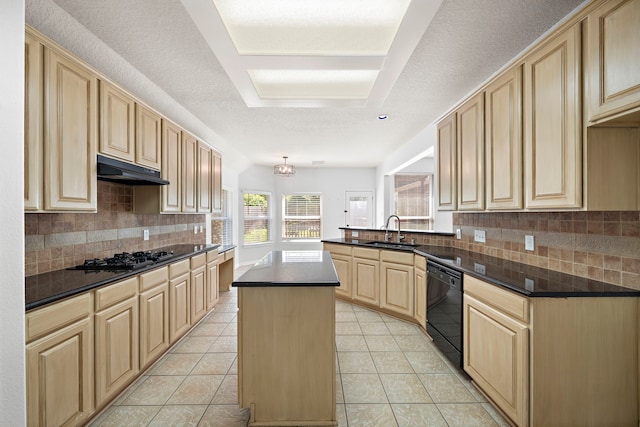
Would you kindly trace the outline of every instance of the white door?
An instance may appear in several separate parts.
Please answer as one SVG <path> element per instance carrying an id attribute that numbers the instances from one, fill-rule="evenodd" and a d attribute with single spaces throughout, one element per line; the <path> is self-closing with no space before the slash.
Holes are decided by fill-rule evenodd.
<path id="1" fill-rule="evenodd" d="M 345 227 L 352 227 L 373 228 L 373 214 L 374 210 L 373 195 L 373 191 L 345 191 Z"/>

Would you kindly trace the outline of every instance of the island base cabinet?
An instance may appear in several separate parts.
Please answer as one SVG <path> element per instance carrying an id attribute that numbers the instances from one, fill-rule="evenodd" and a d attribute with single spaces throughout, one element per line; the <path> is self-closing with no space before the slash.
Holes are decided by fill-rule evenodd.
<path id="1" fill-rule="evenodd" d="M 290 287 L 239 287 L 238 338 L 238 390 L 240 407 L 251 408 L 249 426 L 289 426 L 336 425 L 335 324 L 335 291 L 332 286 Z"/>
<path id="2" fill-rule="evenodd" d="M 528 326 L 515 320 L 465 294 L 463 303 L 464 331 L 464 369 L 505 414 L 519 426 L 528 426 L 528 401 Z"/>

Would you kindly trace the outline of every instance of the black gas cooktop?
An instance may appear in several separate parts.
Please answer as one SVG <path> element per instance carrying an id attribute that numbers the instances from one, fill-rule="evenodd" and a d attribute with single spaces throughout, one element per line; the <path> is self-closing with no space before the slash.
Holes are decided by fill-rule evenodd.
<path id="1" fill-rule="evenodd" d="M 174 256 L 173 251 L 168 252 L 166 251 L 141 251 L 130 253 L 126 252 L 114 254 L 113 257 L 89 259 L 85 260 L 83 264 L 71 268 L 78 270 L 91 270 L 95 271 L 110 270 L 134 270 L 148 266 L 171 259 Z"/>

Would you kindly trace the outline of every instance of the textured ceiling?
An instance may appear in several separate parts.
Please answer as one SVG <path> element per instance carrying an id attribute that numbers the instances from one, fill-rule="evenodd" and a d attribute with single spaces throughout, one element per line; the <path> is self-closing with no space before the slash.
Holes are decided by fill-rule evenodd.
<path id="1" fill-rule="evenodd" d="M 376 166 L 393 150 L 409 140 L 530 44 L 543 33 L 583 2 L 576 0 L 444 0 L 442 4 L 381 108 L 248 108 L 179 0 L 52 0 L 227 142 L 256 164 L 273 165 L 285 154 L 295 166 L 310 166 L 313 161 L 325 161 L 325 166 Z M 390 119 L 378 122 L 376 115 L 386 113 Z"/>

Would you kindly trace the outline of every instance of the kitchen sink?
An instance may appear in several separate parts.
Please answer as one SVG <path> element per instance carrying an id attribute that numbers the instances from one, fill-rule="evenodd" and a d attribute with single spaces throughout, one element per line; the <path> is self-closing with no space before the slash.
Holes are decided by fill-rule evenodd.
<path id="1" fill-rule="evenodd" d="M 364 245 L 382 248 L 393 249 L 412 250 L 420 245 L 415 244 L 400 242 L 396 242 L 374 241 L 364 243 Z"/>

